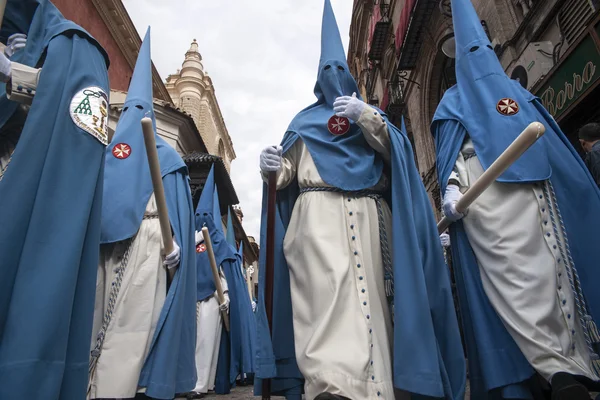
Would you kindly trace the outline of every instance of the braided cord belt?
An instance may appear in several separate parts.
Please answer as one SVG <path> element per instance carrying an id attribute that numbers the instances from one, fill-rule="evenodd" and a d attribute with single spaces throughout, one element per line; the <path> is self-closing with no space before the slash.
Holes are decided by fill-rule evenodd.
<path id="1" fill-rule="evenodd" d="M 600 377 L 600 358 L 596 348 L 600 343 L 600 337 L 597 327 L 590 314 L 586 302 L 581 285 L 579 276 L 572 257 L 567 237 L 567 232 L 559 209 L 555 192 L 552 183 L 547 180 L 543 186 L 543 192 L 548 208 L 551 221 L 557 242 L 557 246 L 561 257 L 558 262 L 563 261 L 568 278 L 574 297 L 577 311 L 580 321 L 585 341 L 589 351 L 591 367 L 596 376 Z M 560 240 L 559 229 L 564 239 L 564 243 Z"/>
<path id="2" fill-rule="evenodd" d="M 300 189 L 300 194 L 312 192 L 329 192 L 338 193 L 357 198 L 369 197 L 375 201 L 377 208 L 381 250 L 383 266 L 384 266 L 384 282 L 386 295 L 390 304 L 393 304 L 394 292 L 393 268 L 391 252 L 389 247 L 387 230 L 385 226 L 385 222 L 383 212 L 383 204 L 384 200 L 381 192 L 372 190 L 346 191 L 338 188 L 330 187 L 306 187 Z"/>
<path id="3" fill-rule="evenodd" d="M 101 353 L 107 330 L 112 319 L 115 308 L 117 298 L 122 284 L 124 273 L 128 263 L 131 252 L 132 244 L 136 236 L 133 237 L 124 241 L 126 247 L 119 266 L 116 270 L 116 274 L 112 282 L 107 307 L 105 311 L 101 328 L 97 335 L 95 347 L 91 352 L 91 356 L 89 364 L 89 376 L 88 395 L 91 388 L 92 379 Z"/>
<path id="4" fill-rule="evenodd" d="M 8 168 L 9 165 L 12 160 L 12 153 L 5 167 L 3 169 L 0 165 L 0 180 L 1 182 L 5 173 Z"/>

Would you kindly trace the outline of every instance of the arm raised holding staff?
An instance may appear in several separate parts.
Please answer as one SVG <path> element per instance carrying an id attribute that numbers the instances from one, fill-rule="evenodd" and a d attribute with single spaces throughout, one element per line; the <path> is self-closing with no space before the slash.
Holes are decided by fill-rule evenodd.
<path id="1" fill-rule="evenodd" d="M 106 151 L 101 240 L 101 255 L 98 270 L 94 332 L 90 365 L 88 398 L 133 398 L 140 389 L 151 398 L 173 398 L 176 393 L 190 392 L 195 375 L 194 354 L 196 344 L 195 318 L 196 314 L 196 273 L 194 245 L 193 206 L 188 182 L 187 167 L 177 152 L 156 133 L 152 91 L 152 71 L 150 53 L 150 33 L 148 29 L 140 51 L 130 86 L 113 139 Z"/>
<path id="2" fill-rule="evenodd" d="M 471 387 L 471 397 L 480 399 L 501 394 L 520 393 L 519 398 L 533 397 L 530 378 L 537 373 L 551 386 L 553 399 L 589 400 L 588 390 L 597 387 L 600 373 L 599 336 L 596 324 L 600 319 L 600 272 L 598 268 L 600 227 L 600 194 L 585 166 L 557 124 L 538 99 L 506 75 L 470 0 L 452 0 L 452 13 L 456 46 L 456 85 L 445 92 L 434 117 L 431 129 L 436 141 L 437 165 L 446 220 L 452 221 L 449 230 L 460 311 L 464 325 L 466 348 L 472 380 L 484 383 Z"/>
<path id="3" fill-rule="evenodd" d="M 231 250 L 226 242 L 221 219 L 220 201 L 215 183 L 213 165 L 204 184 L 195 214 L 196 244 L 196 269 L 197 273 L 196 288 L 197 325 L 195 361 L 197 373 L 197 381 L 191 395 L 196 396 L 204 395 L 210 390 L 217 390 L 216 381 L 218 374 L 217 366 L 222 358 L 228 358 L 229 353 L 230 325 L 230 306 L 229 283 L 225 277 L 222 264 L 235 260 L 235 255 Z M 225 381 L 229 381 L 228 375 Z"/>

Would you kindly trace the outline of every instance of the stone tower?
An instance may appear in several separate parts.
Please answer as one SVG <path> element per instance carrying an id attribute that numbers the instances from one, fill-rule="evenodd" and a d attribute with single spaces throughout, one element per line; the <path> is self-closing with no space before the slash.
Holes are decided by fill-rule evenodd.
<path id="1" fill-rule="evenodd" d="M 218 104 L 212 80 L 204 68 L 196 39 L 194 39 L 190 48 L 186 53 L 182 68 L 167 78 L 166 87 L 175 105 L 192 116 L 205 144 L 210 154 L 221 156 L 229 173 L 231 163 L 236 157 L 232 142 L 228 132 Z"/>

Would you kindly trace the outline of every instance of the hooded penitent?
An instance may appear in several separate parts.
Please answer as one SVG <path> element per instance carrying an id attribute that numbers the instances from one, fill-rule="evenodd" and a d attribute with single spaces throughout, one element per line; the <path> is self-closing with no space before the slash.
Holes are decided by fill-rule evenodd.
<path id="1" fill-rule="evenodd" d="M 388 121 L 384 113 L 379 111 L 386 121 L 391 143 L 391 186 L 385 195 L 393 215 L 393 276 L 395 318 L 393 359 L 394 385 L 398 388 L 417 394 L 434 397 L 462 398 L 465 385 L 465 368 L 459 331 L 453 306 L 449 278 L 445 265 L 430 204 L 416 167 L 411 146 L 407 136 Z M 330 1 L 325 0 L 321 46 L 321 58 L 315 92 L 318 101 L 300 112 L 291 123 L 281 143 L 284 155 L 299 138 L 303 141 L 311 155 L 322 179 L 331 186 L 345 190 L 369 189 L 380 181 L 384 165 L 382 158 L 367 143 L 359 126 L 345 118 L 336 117 L 332 105 L 336 97 L 358 93 L 357 86 L 349 72 L 339 32 Z M 265 311 L 265 274 L 266 246 L 261 246 L 258 306 L 256 313 L 258 328 L 257 343 L 255 393 L 261 393 L 262 378 L 271 378 L 272 392 L 290 398 L 300 398 L 303 386 L 303 378 L 296 363 L 290 289 L 290 276 L 283 249 L 283 241 L 299 191 L 297 183 L 293 183 L 277 193 L 274 247 L 273 326 L 271 334 Z M 266 235 L 267 189 L 264 184 L 261 232 L 261 243 L 267 243 Z"/>
<path id="2" fill-rule="evenodd" d="M 531 122 L 538 121 L 546 126 L 546 134 L 539 140 L 499 178 L 498 182 L 540 182 L 549 178 L 556 192 L 556 196 L 569 237 L 571 251 L 592 316 L 597 320 L 600 316 L 600 295 L 594 285 L 600 280 L 597 264 L 600 254 L 596 241 L 600 234 L 600 194 L 583 163 L 552 117 L 546 111 L 539 100 L 506 75 L 486 35 L 470 0 L 451 0 L 456 42 L 456 68 L 457 84 L 446 92 L 434 116 L 432 131 L 436 141 L 437 165 L 442 195 L 465 138 L 470 136 L 481 165 L 486 169 Z M 525 381 L 535 373 L 493 309 L 483 289 L 478 265 L 462 224 L 459 220 L 450 227 L 453 260 L 469 363 L 471 394 L 476 398 L 485 398 L 494 390 L 505 398 L 530 398 Z"/>
<path id="3" fill-rule="evenodd" d="M 222 338 L 218 363 L 215 390 L 217 394 L 226 394 L 235 384 L 237 377 L 254 372 L 254 362 L 256 330 L 256 325 L 250 301 L 247 292 L 247 288 L 242 274 L 240 262 L 238 258 L 234 230 L 230 212 L 228 210 L 227 229 L 227 244 L 234 258 L 225 260 L 222 265 L 223 271 L 228 282 L 230 303 L 230 330 L 228 334 L 224 331 L 222 337 L 229 338 L 226 343 Z"/>
<path id="4" fill-rule="evenodd" d="M 99 253 L 100 223 L 104 154 L 107 138 L 106 118 L 108 109 L 108 57 L 102 48 L 85 30 L 64 18 L 48 0 L 8 0 L 0 35 L 2 43 L 13 33 L 28 34 L 27 46 L 13 55 L 12 61 L 32 67 L 42 67 L 34 98 L 11 160 L 0 182 L 0 399 L 41 398 L 64 400 L 85 398 L 94 303 L 94 292 Z M 19 105 L 5 96 L 5 85 L 0 85 L 0 131 L 13 116 Z M 77 106 L 86 104 L 85 111 Z"/>
<path id="5" fill-rule="evenodd" d="M 225 238 L 222 226 L 218 193 L 215 185 L 214 176 L 214 165 L 210 171 L 204 186 L 197 206 L 195 219 L 196 223 L 196 230 L 201 232 L 203 227 L 207 228 L 209 232 L 217 266 L 220 265 L 226 260 L 234 261 L 236 258 Z M 202 301 L 213 295 L 216 289 L 205 244 L 199 244 L 197 250 L 196 258 L 197 276 L 197 301 Z"/>
<path id="6" fill-rule="evenodd" d="M 187 392 L 193 388 L 196 382 L 195 363 L 194 357 L 196 340 L 196 277 L 193 208 L 186 165 L 176 151 L 155 133 L 155 137 L 169 217 L 175 240 L 181 248 L 181 260 L 167 294 L 149 352 L 140 376 L 139 387 L 145 387 L 147 396 L 162 399 L 170 399 L 177 393 Z M 150 117 L 156 127 L 152 96 L 152 69 L 150 49 L 150 29 L 148 29 L 140 50 L 128 93 L 113 139 L 106 151 L 106 166 L 102 215 L 102 230 L 101 243 L 112 243 L 131 238 L 137 233 L 153 189 L 141 125 L 141 118 Z"/>

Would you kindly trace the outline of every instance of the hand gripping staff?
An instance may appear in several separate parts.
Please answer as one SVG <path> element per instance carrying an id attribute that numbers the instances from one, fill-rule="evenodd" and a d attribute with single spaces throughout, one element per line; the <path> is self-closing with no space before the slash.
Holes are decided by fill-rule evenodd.
<path id="1" fill-rule="evenodd" d="M 207 227 L 203 227 L 202 232 L 208 255 L 210 263 L 219 303 L 221 306 L 225 301 L 223 290 L 221 284 L 218 268 L 214 254 L 214 252 L 209 232 Z M 229 317 L 226 311 L 221 311 L 225 328 L 228 333 L 230 329 L 229 321 Z M 219 218 L 221 216 L 216 216 Z"/>
<path id="2" fill-rule="evenodd" d="M 162 179 L 162 178 L 154 134 L 155 136 L 152 120 L 146 116 L 141 121 L 145 144 L 155 197 L 163 242 L 165 255 L 173 253 L 173 242 L 170 223 Z M 172 282 L 177 268 L 167 268 L 169 279 L 169 284 Z"/>
<path id="3" fill-rule="evenodd" d="M 527 150 L 545 133 L 545 129 L 544 125 L 538 122 L 533 122 L 526 128 L 492 164 L 468 190 L 464 194 L 460 200 L 456 203 L 456 210 L 460 213 L 464 213 L 473 202 L 495 181 Z M 445 217 L 437 224 L 439 234 L 443 233 L 451 224 L 451 221 Z"/>
<path id="4" fill-rule="evenodd" d="M 266 246 L 265 278 L 266 276 L 264 299 L 265 309 L 271 336 L 273 325 L 272 319 L 273 313 L 273 293 L 274 271 L 274 259 L 275 251 L 274 247 L 275 239 L 275 225 L 276 203 L 276 172 L 269 172 L 268 177 L 267 219 Z M 262 400 L 270 400 L 271 396 L 271 384 L 270 379 L 263 379 Z"/>

